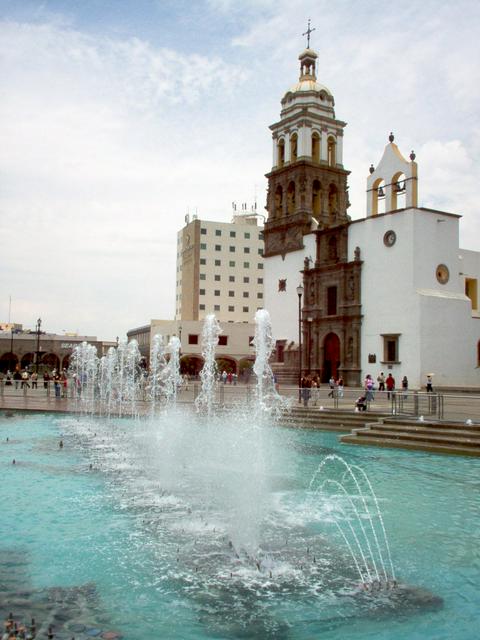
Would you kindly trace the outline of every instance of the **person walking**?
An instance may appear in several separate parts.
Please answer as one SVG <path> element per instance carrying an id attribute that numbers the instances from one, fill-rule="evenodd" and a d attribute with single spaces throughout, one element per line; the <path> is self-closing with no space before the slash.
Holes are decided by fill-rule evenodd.
<path id="1" fill-rule="evenodd" d="M 386 379 L 385 383 L 387 390 L 387 396 L 389 400 L 395 388 L 395 380 L 392 375 L 393 374 L 389 373 Z"/>
<path id="2" fill-rule="evenodd" d="M 404 397 L 407 397 L 408 393 L 408 379 L 406 375 L 402 378 L 402 382 L 401 383 Z"/>
<path id="3" fill-rule="evenodd" d="M 303 401 L 304 407 L 308 407 L 308 403 L 311 395 L 311 380 L 307 377 L 302 377 L 301 382 L 301 393 Z"/>
<path id="4" fill-rule="evenodd" d="M 429 392 L 433 392 L 433 382 L 432 378 L 433 374 L 427 374 L 426 379 L 426 391 Z"/>
<path id="5" fill-rule="evenodd" d="M 29 374 L 27 370 L 26 370 L 22 373 L 21 378 L 21 387 L 23 390 L 26 386 L 26 388 L 30 388 L 29 379 Z"/>
<path id="6" fill-rule="evenodd" d="M 373 401 L 374 399 L 373 388 L 374 390 L 374 384 L 372 376 L 369 374 L 367 374 L 364 383 L 365 394 L 367 403 Z"/>
<path id="7" fill-rule="evenodd" d="M 339 398 L 343 398 L 344 394 L 344 382 L 343 377 L 339 377 L 339 378 L 336 382 L 337 389 L 338 395 Z"/>
<path id="8" fill-rule="evenodd" d="M 334 375 L 332 375 L 329 380 L 329 386 L 330 390 L 328 394 L 328 397 L 334 397 L 335 387 L 335 380 L 333 376 Z"/>
<path id="9" fill-rule="evenodd" d="M 380 373 L 377 378 L 378 386 L 378 390 L 381 391 L 385 391 L 385 377 L 384 372 L 380 372 Z"/>

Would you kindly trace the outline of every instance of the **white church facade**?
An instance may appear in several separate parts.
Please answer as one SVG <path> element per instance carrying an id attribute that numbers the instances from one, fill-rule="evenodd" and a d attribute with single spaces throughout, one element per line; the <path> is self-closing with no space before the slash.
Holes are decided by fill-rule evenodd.
<path id="1" fill-rule="evenodd" d="M 480 253 L 459 249 L 459 215 L 418 206 L 418 168 L 414 152 L 407 160 L 400 152 L 392 134 L 377 168 L 371 167 L 367 183 L 367 209 L 365 218 L 353 220 L 347 215 L 348 203 L 347 171 L 343 165 L 342 141 L 345 123 L 335 118 L 333 94 L 316 80 L 316 52 L 308 48 L 300 56 L 300 79 L 283 97 L 280 121 L 271 126 L 273 141 L 273 168 L 268 174 L 267 219 L 265 226 L 265 307 L 271 314 L 274 337 L 277 343 L 276 370 L 289 369 L 293 380 L 301 363 L 294 360 L 301 330 L 303 372 L 319 374 L 324 381 L 331 376 L 342 376 L 348 384 L 360 384 L 366 374 L 392 373 L 398 383 L 405 374 L 412 388 L 419 388 L 425 384 L 427 374 L 434 373 L 434 387 L 480 388 L 480 313 L 478 297 L 478 283 L 480 279 Z"/>

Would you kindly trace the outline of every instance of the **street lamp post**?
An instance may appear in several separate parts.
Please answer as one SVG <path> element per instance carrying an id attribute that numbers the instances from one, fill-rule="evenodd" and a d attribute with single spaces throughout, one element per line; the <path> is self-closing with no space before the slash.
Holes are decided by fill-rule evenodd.
<path id="1" fill-rule="evenodd" d="M 40 353 L 40 344 L 41 322 L 41 318 L 37 318 L 36 330 L 37 336 L 36 357 L 35 370 L 38 375 L 38 369 Z"/>
<path id="2" fill-rule="evenodd" d="M 301 311 L 301 302 L 304 289 L 303 285 L 301 283 L 296 289 L 298 297 L 298 320 L 299 342 L 299 366 L 298 375 L 299 397 L 299 403 L 301 400 L 301 389 L 302 367 L 302 334 Z"/>

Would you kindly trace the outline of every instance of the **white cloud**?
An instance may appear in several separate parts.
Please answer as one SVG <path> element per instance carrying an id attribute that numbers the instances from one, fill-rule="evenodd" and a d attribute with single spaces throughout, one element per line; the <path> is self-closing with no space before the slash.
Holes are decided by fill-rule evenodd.
<path id="1" fill-rule="evenodd" d="M 422 205 L 462 213 L 461 246 L 476 248 L 480 229 L 476 205 L 480 141 L 477 122 L 480 101 L 479 44 L 473 29 L 480 11 L 476 3 L 405 2 L 400 9 L 375 0 L 371 3 L 273 0 L 237 2 L 210 0 L 204 10 L 212 12 L 219 34 L 224 24 L 233 32 L 231 46 L 211 43 L 216 55 L 198 55 L 154 45 L 138 34 L 114 37 L 99 27 L 92 34 L 75 27 L 74 11 L 67 19 L 40 12 L 36 23 L 0 22 L 0 232 L 2 236 L 2 285 L 0 293 L 0 316 L 7 317 L 9 292 L 13 297 L 14 319 L 31 326 L 40 314 L 49 329 L 68 328 L 109 338 L 154 317 L 171 317 L 174 305 L 175 239 L 188 207 L 208 219 L 228 219 L 230 201 L 251 201 L 256 190 L 260 212 L 264 203 L 265 173 L 270 170 L 271 154 L 269 125 L 279 117 L 281 96 L 294 81 L 308 16 L 316 28 L 311 41 L 319 54 L 319 77 L 335 94 L 337 117 L 346 120 L 344 163 L 352 172 L 349 179 L 352 217 L 362 217 L 365 211 L 365 183 L 370 163 L 377 164 L 391 129 L 404 155 L 415 149 L 420 173 L 419 197 Z M 192 35 L 209 51 L 201 32 Z"/>

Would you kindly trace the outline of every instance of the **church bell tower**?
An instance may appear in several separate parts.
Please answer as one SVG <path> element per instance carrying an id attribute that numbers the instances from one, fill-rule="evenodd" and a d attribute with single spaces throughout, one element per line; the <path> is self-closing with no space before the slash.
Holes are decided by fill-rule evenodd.
<path id="1" fill-rule="evenodd" d="M 308 48 L 299 55 L 300 68 L 299 81 L 288 90 L 281 101 L 282 106 L 280 120 L 271 126 L 273 145 L 273 168 L 267 175 L 268 183 L 267 209 L 268 219 L 265 228 L 265 257 L 301 250 L 303 246 L 303 236 L 318 228 L 325 228 L 348 221 L 346 210 L 348 206 L 347 179 L 348 173 L 343 166 L 343 130 L 346 124 L 335 117 L 333 96 L 329 89 L 318 82 L 316 68 L 318 56 L 312 49 Z"/>

